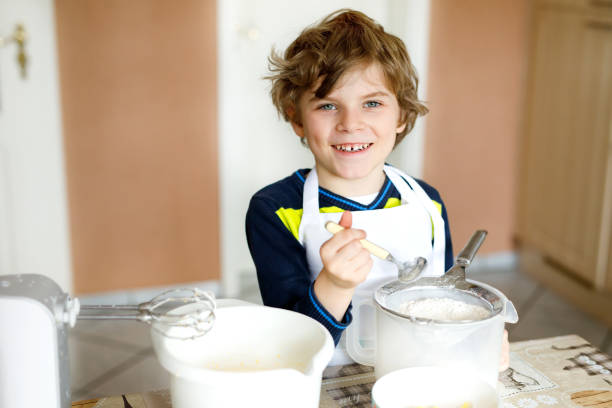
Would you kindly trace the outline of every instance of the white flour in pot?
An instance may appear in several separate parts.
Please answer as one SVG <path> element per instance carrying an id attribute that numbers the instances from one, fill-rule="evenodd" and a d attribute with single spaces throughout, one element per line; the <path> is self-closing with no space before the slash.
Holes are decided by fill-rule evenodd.
<path id="1" fill-rule="evenodd" d="M 400 305 L 399 312 L 403 314 L 415 317 L 428 319 L 452 321 L 469 320 L 480 320 L 489 316 L 489 311 L 482 306 L 474 305 L 448 298 L 426 298 L 406 302 Z"/>

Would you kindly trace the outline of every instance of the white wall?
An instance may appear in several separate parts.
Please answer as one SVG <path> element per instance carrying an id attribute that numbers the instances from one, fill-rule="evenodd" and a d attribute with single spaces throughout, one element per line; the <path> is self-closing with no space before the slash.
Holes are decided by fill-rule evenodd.
<path id="1" fill-rule="evenodd" d="M 29 34 L 26 49 L 29 59 L 27 80 L 20 79 L 16 62 L 16 47 L 12 43 L 0 49 L 0 274 L 33 273 L 48 275 L 66 291 L 71 291 L 71 273 L 62 142 L 53 0 L 1 0 L 0 5 L 0 36 L 10 35 L 18 22 L 23 23 Z"/>
<path id="2" fill-rule="evenodd" d="M 314 163 L 311 153 L 302 146 L 288 124 L 279 119 L 268 94 L 269 84 L 261 78 L 267 73 L 267 58 L 273 45 L 281 53 L 305 26 L 312 24 L 338 8 L 348 7 L 362 11 L 382 24 L 391 32 L 405 39 L 422 79 L 426 67 L 429 0 L 418 0 L 407 2 L 401 0 L 371 1 L 312 0 L 308 2 L 279 0 L 224 0 L 218 2 L 219 64 L 219 139 L 221 220 L 220 225 L 222 281 L 226 296 L 236 296 L 240 275 L 254 273 L 254 268 L 246 243 L 244 221 L 250 197 L 259 189 L 290 174 L 298 168 L 311 167 Z M 415 175 L 420 175 L 422 164 L 422 127 L 418 126 L 393 156 L 391 161 Z"/>
<path id="3" fill-rule="evenodd" d="M 388 21 L 385 26 L 388 30 L 403 39 L 417 72 L 419 80 L 418 98 L 423 101 L 427 101 L 427 75 L 429 44 L 430 0 L 388 0 L 389 8 Z M 417 120 L 414 128 L 397 147 L 389 158 L 390 162 L 415 177 L 421 177 L 423 168 L 425 123 L 427 116 Z"/>

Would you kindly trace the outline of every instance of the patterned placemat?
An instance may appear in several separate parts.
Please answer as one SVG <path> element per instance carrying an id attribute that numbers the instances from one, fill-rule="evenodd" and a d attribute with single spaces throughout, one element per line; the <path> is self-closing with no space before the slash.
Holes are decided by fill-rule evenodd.
<path id="1" fill-rule="evenodd" d="M 565 336 L 515 343 L 511 344 L 510 367 L 499 375 L 499 390 L 502 408 L 579 407 L 612 408 L 612 358 L 599 350 L 578 335 Z M 360 408 L 371 407 L 371 389 L 375 381 L 372 368 L 355 364 L 347 366 L 326 368 L 323 376 L 320 408 L 356 407 Z"/>
<path id="2" fill-rule="evenodd" d="M 366 366 L 358 364 L 351 364 L 351 365 L 328 367 L 324 370 L 321 389 L 320 404 L 321 408 L 353 407 L 360 408 L 371 408 L 371 390 L 375 380 L 373 367 Z"/>
<path id="3" fill-rule="evenodd" d="M 72 408 L 172 408 L 169 390 L 157 390 L 133 394 L 129 394 L 75 402 L 72 403 Z"/>
<path id="4" fill-rule="evenodd" d="M 564 336 L 516 343 L 511 344 L 510 368 L 500 375 L 502 403 L 502 408 L 581 407 L 612 408 L 612 358 L 577 335 Z"/>

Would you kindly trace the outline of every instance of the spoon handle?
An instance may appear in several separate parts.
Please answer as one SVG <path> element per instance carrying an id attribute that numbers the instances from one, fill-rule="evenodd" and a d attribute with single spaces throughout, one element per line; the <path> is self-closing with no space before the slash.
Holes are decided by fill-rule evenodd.
<path id="1" fill-rule="evenodd" d="M 363 247 L 368 250 L 371 254 L 376 256 L 384 260 L 389 260 L 390 254 L 388 251 L 367 240 L 364 239 L 360 241 Z M 325 227 L 330 233 L 334 234 L 344 229 L 344 227 L 332 221 L 327 221 Z"/>

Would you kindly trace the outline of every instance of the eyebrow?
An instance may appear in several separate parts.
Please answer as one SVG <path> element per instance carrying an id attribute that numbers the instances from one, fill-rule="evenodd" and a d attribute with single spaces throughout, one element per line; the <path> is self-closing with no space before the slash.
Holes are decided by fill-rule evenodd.
<path id="1" fill-rule="evenodd" d="M 371 93 L 370 93 L 361 97 L 362 99 L 366 99 L 379 96 L 386 96 L 388 97 L 392 95 L 388 92 L 382 91 L 376 91 Z M 327 100 L 325 99 L 333 100 L 333 98 L 329 98 L 325 97 L 323 98 L 319 98 L 314 94 L 308 99 L 307 103 L 320 100 Z"/>
<path id="2" fill-rule="evenodd" d="M 372 93 L 363 96 L 364 99 L 375 97 L 378 96 L 391 96 L 391 94 L 387 92 L 383 91 L 377 91 Z"/>

